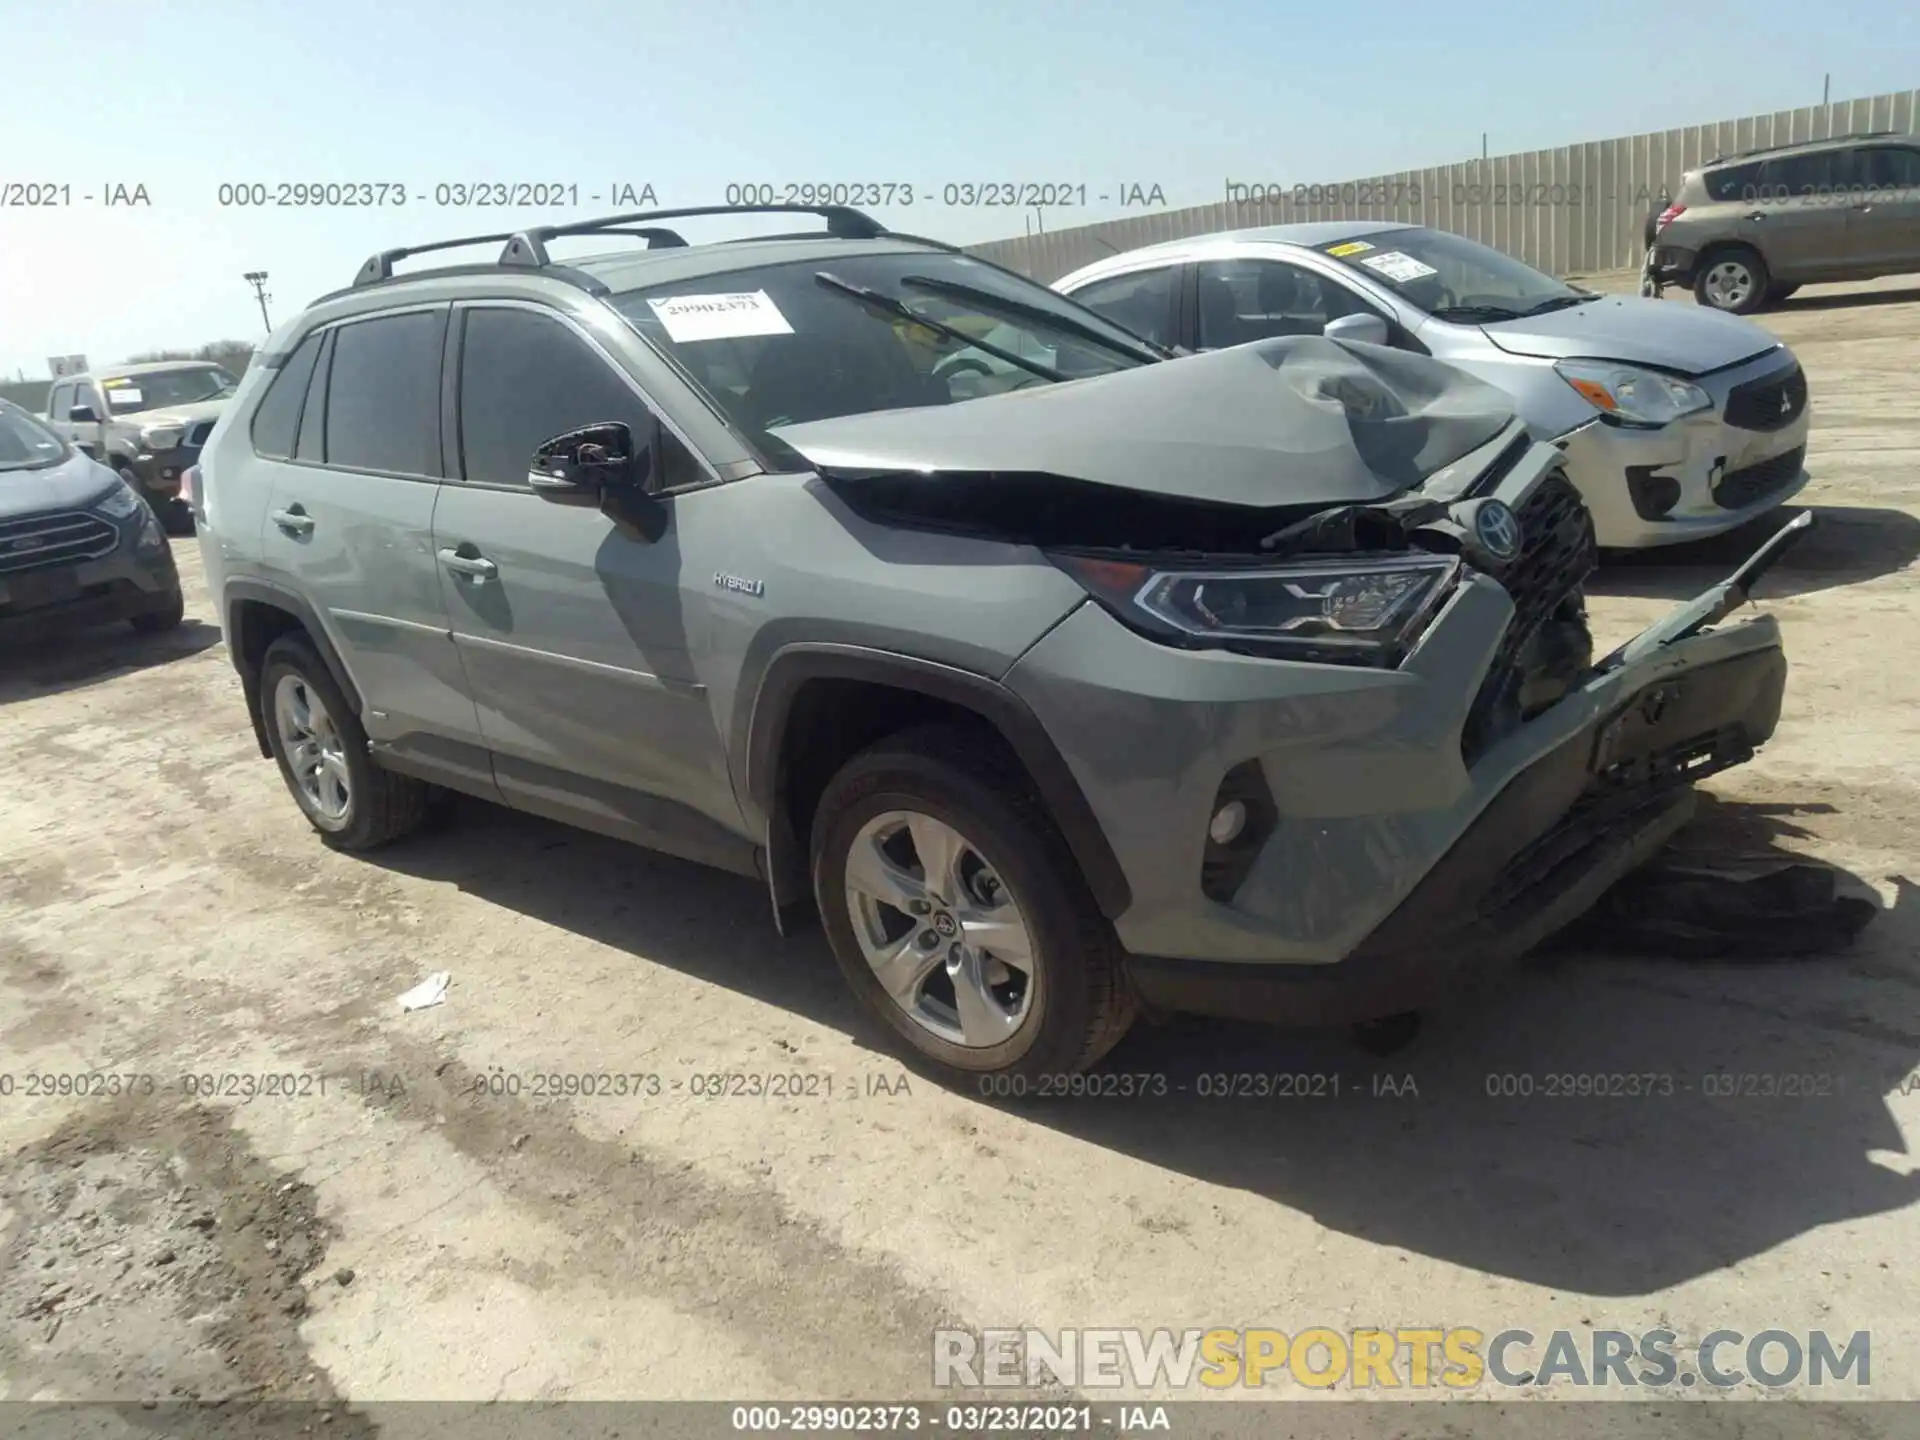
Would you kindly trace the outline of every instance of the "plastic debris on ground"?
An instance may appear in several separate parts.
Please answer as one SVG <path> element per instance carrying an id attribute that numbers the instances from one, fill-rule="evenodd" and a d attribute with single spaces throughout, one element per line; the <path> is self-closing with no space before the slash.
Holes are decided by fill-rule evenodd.
<path id="1" fill-rule="evenodd" d="M 431 973 L 426 979 L 399 997 L 399 1003 L 403 1013 L 439 1005 L 443 1002 L 450 982 L 450 972 Z"/>

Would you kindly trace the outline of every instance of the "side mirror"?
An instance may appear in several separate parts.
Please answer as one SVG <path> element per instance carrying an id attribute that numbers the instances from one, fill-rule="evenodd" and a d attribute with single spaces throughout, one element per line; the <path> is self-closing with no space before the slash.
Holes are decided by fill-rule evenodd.
<path id="1" fill-rule="evenodd" d="M 68 421 L 78 423 L 96 423 L 98 418 L 94 410 L 89 405 L 77 405 L 70 408 L 68 415 Z"/>
<path id="2" fill-rule="evenodd" d="M 1336 340 L 1385 346 L 1390 341 L 1386 321 L 1374 313 L 1358 312 L 1339 317 L 1327 323 L 1321 332 L 1325 338 Z"/>
<path id="3" fill-rule="evenodd" d="M 630 426 L 614 421 L 585 427 L 551 438 L 536 449 L 529 463 L 528 481 L 534 492 L 552 503 L 599 507 L 608 497 L 641 489 L 650 470 L 651 445 L 638 444 Z"/>

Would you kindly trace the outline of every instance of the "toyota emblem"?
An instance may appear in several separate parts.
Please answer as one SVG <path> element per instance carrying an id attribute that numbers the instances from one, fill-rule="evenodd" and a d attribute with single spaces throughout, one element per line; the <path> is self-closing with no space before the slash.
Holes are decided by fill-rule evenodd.
<path id="1" fill-rule="evenodd" d="M 1479 507 L 1474 518 L 1474 532 L 1479 542 L 1494 560 L 1503 563 L 1513 560 L 1520 553 L 1522 538 L 1520 523 L 1511 508 L 1499 500 L 1489 500 Z"/>

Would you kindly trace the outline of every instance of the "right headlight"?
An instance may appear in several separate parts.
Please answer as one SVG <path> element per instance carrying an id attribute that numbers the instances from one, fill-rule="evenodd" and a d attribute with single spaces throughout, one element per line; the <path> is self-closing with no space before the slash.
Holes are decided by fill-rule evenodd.
<path id="1" fill-rule="evenodd" d="M 1554 368 L 1568 384 L 1606 416 L 1632 424 L 1656 427 L 1712 406 L 1712 398 L 1703 388 L 1678 376 L 1618 362 L 1601 360 L 1569 359 L 1555 362 Z"/>
<path id="2" fill-rule="evenodd" d="M 123 482 L 118 482 L 93 503 L 93 508 L 105 515 L 118 520 L 130 518 L 146 507 L 138 494 Z"/>
<path id="3" fill-rule="evenodd" d="M 1129 562 L 1056 554 L 1049 557 L 1124 621 L 1166 642 L 1198 648 L 1218 648 L 1299 660 L 1389 667 L 1397 664 L 1458 578 L 1462 564 L 1456 557 L 1424 554 L 1349 557 L 1242 568 L 1162 568 Z"/>

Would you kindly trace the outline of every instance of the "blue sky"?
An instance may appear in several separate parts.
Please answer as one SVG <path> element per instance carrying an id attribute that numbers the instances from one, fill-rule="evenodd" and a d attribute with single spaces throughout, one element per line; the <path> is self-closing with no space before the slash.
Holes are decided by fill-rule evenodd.
<path id="1" fill-rule="evenodd" d="M 582 202 L 556 218 L 588 218 L 611 183 L 651 184 L 662 206 L 722 203 L 729 182 L 895 182 L 928 189 L 973 181 L 1054 181 L 1112 194 L 1120 184 L 1159 185 L 1171 206 L 1217 200 L 1227 179 L 1309 184 L 1472 157 L 1485 130 L 1496 154 L 1816 103 L 1827 71 L 1837 100 L 1920 84 L 1920 8 L 1910 0 L 1748 1 L 1717 19 L 1671 6 L 1562 7 L 1498 0 L 1452 6 L 1394 0 L 1332 5 L 981 0 L 935 5 L 854 0 L 704 0 L 675 7 L 624 0 L 323 0 L 148 0 L 126 7 L 0 1 L 6 82 L 0 89 L 0 181 L 71 185 L 72 207 L 0 210 L 0 375 L 43 375 L 46 355 L 82 352 L 102 363 L 138 350 L 260 336 L 258 309 L 241 273 L 266 268 L 276 324 L 384 246 L 532 224 L 540 212 L 436 208 L 438 183 L 546 181 L 579 186 Z M 410 194 L 405 208 L 240 210 L 218 204 L 222 182 L 392 182 Z M 923 203 L 878 214 L 889 223 L 965 243 L 1024 232 L 1023 213 Z M 108 210 L 80 199 L 112 183 L 146 186 L 150 206 Z M 1122 213 L 1097 205 L 1049 214 L 1049 229 Z"/>

